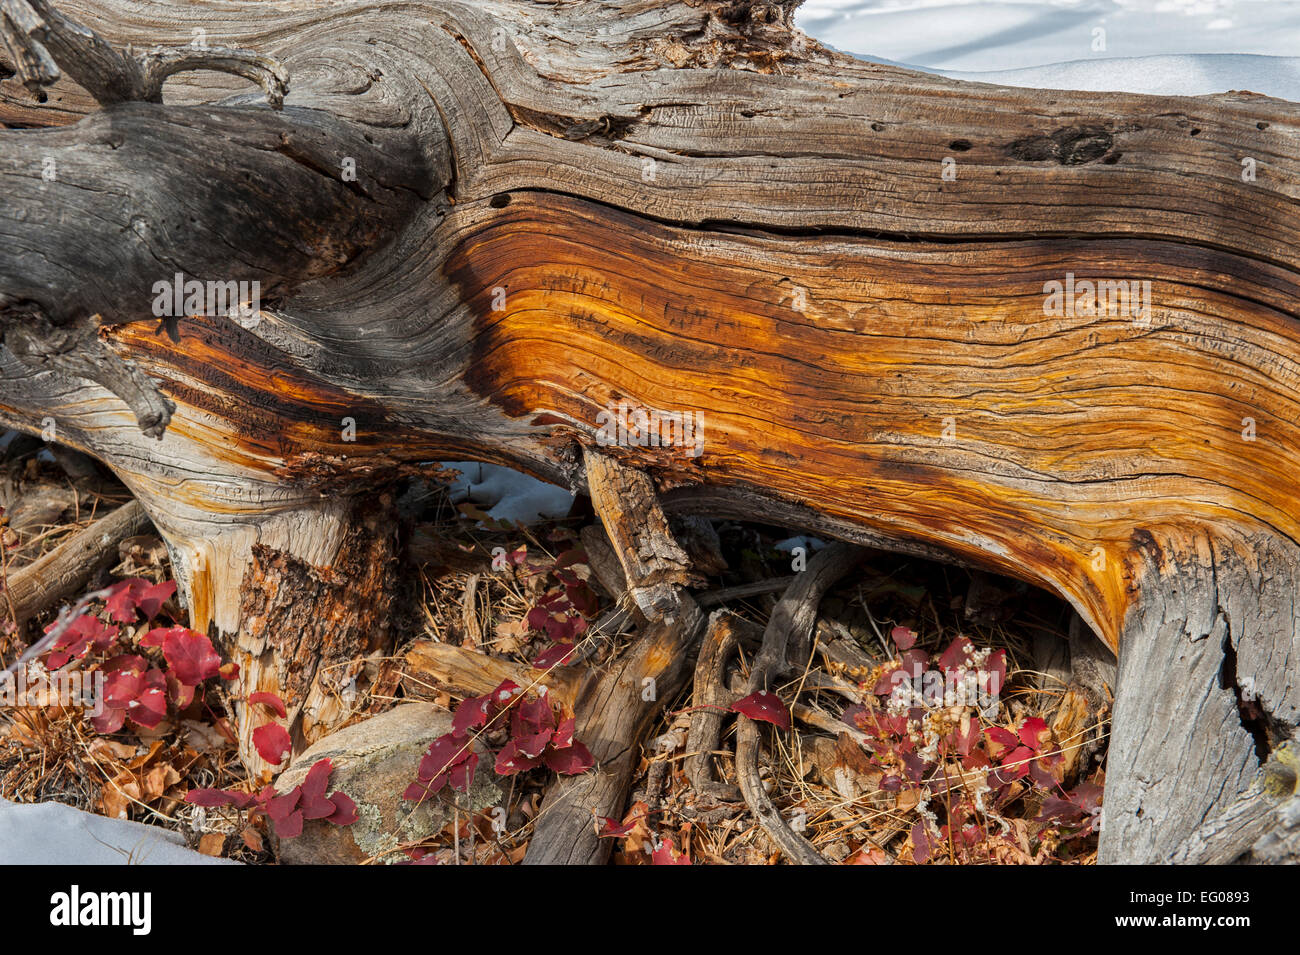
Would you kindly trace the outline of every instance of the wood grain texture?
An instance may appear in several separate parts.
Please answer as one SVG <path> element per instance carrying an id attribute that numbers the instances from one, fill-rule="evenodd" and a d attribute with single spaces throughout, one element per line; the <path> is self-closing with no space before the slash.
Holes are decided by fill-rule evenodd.
<path id="1" fill-rule="evenodd" d="M 277 58 L 291 77 L 283 114 L 273 114 L 245 80 L 205 73 L 175 77 L 160 104 L 130 104 L 105 112 L 65 77 L 41 104 L 12 79 L 0 80 L 0 125 L 0 143 L 0 307 L 31 300 L 57 319 L 107 314 L 99 339 L 154 379 L 176 408 L 162 441 L 150 441 L 111 391 L 0 350 L 0 420 L 32 431 L 53 417 L 64 441 L 105 459 L 133 488 L 169 542 L 198 625 L 238 630 L 238 585 L 255 543 L 267 541 L 320 569 L 335 560 L 346 499 L 421 461 L 476 456 L 582 489 L 582 457 L 612 404 L 698 416 L 703 445 L 608 449 L 652 478 L 666 506 L 794 524 L 848 540 L 963 560 L 1053 589 L 1121 656 L 1102 856 L 1115 860 L 1167 859 L 1207 816 L 1248 790 L 1269 748 L 1300 720 L 1294 676 L 1300 653 L 1297 457 L 1300 421 L 1300 106 L 1247 93 L 1188 98 L 1025 90 L 964 83 L 850 59 L 802 37 L 772 5 L 641 0 L 632 3 L 268 2 L 72 0 L 59 6 L 118 45 L 188 44 L 192 31 Z M 143 215 L 165 254 L 224 277 L 245 267 L 282 290 L 253 329 L 217 317 L 181 322 L 179 346 L 128 320 L 153 267 L 148 244 L 118 239 Z M 1146 315 L 1045 312 L 1047 284 L 1074 279 L 1151 283 Z M 255 159 L 255 182 L 202 185 L 228 142 Z M 345 148 L 355 152 L 369 198 L 324 175 Z M 41 159 L 54 148 L 71 176 L 42 190 Z M 247 249 L 229 233 L 228 200 L 256 238 Z M 203 196 L 190 230 L 157 228 Z M 138 168 L 113 159 L 110 140 L 121 132 Z M 1264 722 L 1243 718 L 1241 692 L 1256 694 Z M 282 133 L 312 148 L 276 150 Z M 102 160 L 88 166 L 76 151 L 83 142 Z"/>

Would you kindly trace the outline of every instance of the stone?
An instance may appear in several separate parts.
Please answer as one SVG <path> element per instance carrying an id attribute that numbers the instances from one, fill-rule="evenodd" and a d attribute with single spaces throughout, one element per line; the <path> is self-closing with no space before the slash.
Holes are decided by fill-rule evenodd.
<path id="1" fill-rule="evenodd" d="M 448 790 L 419 804 L 402 799 L 403 792 L 416 778 L 420 760 L 432 740 L 452 730 L 452 715 L 429 703 L 407 703 L 326 736 L 301 753 L 274 783 L 278 792 L 286 792 L 302 782 L 311 766 L 327 756 L 334 766 L 328 791 L 342 791 L 355 801 L 359 818 L 352 826 L 339 827 L 321 820 L 306 820 L 301 837 L 280 840 L 280 861 L 285 864 L 358 864 L 369 859 L 385 865 L 407 859 L 396 847 L 416 842 L 441 830 L 452 818 L 452 805 L 443 795 L 452 794 L 461 808 L 476 811 L 500 804 L 502 792 L 491 769 L 493 758 L 476 745 L 481 761 L 468 795 Z"/>

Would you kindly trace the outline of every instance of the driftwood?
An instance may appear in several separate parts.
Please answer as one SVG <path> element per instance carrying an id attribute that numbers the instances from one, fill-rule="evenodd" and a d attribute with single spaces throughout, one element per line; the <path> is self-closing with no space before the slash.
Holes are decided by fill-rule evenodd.
<path id="1" fill-rule="evenodd" d="M 462 647 L 430 641 L 417 641 L 408 648 L 403 661 L 403 673 L 413 689 L 441 688 L 465 696 L 480 696 L 488 693 L 507 680 L 536 693 L 543 686 L 556 703 L 572 710 L 582 677 L 581 672 L 571 667 L 555 667 L 544 671 Z"/>
<path id="2" fill-rule="evenodd" d="M 1170 861 L 1201 825 L 1234 805 L 1300 719 L 1294 671 L 1300 658 L 1300 522 L 1294 461 L 1300 450 L 1300 156 L 1300 106 L 1249 93 L 1189 98 L 1026 90 L 967 84 L 837 55 L 794 30 L 788 3 L 650 0 L 630 8 L 593 2 L 230 4 L 206 0 L 65 0 L 58 9 L 95 32 L 73 30 L 42 0 L 0 0 L 0 126 L 0 258 L 0 422 L 57 438 L 104 461 L 133 489 L 168 543 L 193 622 L 250 665 L 245 690 L 279 687 L 295 698 L 299 745 L 347 714 L 323 680 L 351 670 L 386 602 L 383 574 L 387 527 L 371 505 L 377 487 L 421 461 L 468 457 L 507 464 L 600 497 L 581 461 L 595 447 L 645 474 L 667 510 L 753 519 L 1006 573 L 1061 594 L 1120 658 L 1100 855 L 1107 861 Z M 203 283 L 260 282 L 261 311 L 198 306 L 158 317 L 155 287 L 177 274 Z M 278 631 L 334 613 L 351 622 L 324 667 L 313 662 L 332 638 Z M 618 554 L 654 612 L 656 554 Z M 668 428 L 608 427 L 622 407 Z M 282 608 L 258 608 L 255 588 L 275 582 Z M 330 584 L 354 573 L 368 584 L 354 593 Z M 1103 309 L 1077 283 L 1105 283 Z M 191 56 L 195 28 L 212 49 Z"/>
<path id="3" fill-rule="evenodd" d="M 0 607 L 5 615 L 11 613 L 20 627 L 33 616 L 78 594 L 92 578 L 118 559 L 118 546 L 123 540 L 146 531 L 151 522 L 139 503 L 132 501 L 99 518 L 32 563 L 8 575 L 6 593 L 0 595 Z"/>

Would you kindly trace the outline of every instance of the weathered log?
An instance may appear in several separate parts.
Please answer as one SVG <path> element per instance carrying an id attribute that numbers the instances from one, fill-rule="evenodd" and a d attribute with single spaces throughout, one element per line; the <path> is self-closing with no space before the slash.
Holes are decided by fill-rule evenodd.
<path id="1" fill-rule="evenodd" d="M 507 679 L 534 693 L 544 685 L 550 697 L 557 703 L 572 709 L 582 677 L 581 672 L 571 667 L 558 667 L 542 670 L 464 648 L 432 641 L 417 641 L 411 645 L 405 654 L 403 672 L 415 688 L 426 689 L 435 687 L 467 696 L 481 696 L 489 693 Z"/>
<path id="2" fill-rule="evenodd" d="M 792 659 L 804 658 L 815 626 L 818 606 L 825 591 L 854 567 L 863 555 L 862 549 L 836 542 L 817 553 L 778 602 L 765 628 L 762 646 L 751 667 L 744 695 L 775 689 L 770 684 L 790 671 Z M 758 723 L 742 714 L 738 718 L 736 760 L 736 773 L 747 804 L 769 836 L 791 861 L 801 864 L 825 864 L 825 860 L 810 842 L 791 827 L 781 815 L 763 788 L 758 771 L 760 737 Z"/>
<path id="3" fill-rule="evenodd" d="M 138 502 L 132 501 L 99 518 L 32 563 L 11 573 L 7 579 L 6 594 L 0 598 L 0 607 L 6 613 L 12 612 L 15 624 L 20 627 L 36 614 L 76 595 L 95 576 L 118 559 L 118 544 L 127 538 L 145 532 L 151 522 Z"/>
<path id="4" fill-rule="evenodd" d="M 112 55 L 93 68 L 38 31 L 18 45 L 23 74 L 0 82 L 0 124 L 46 128 L 0 129 L 0 269 L 0 421 L 34 432 L 52 418 L 61 440 L 106 461 L 137 494 L 170 546 L 196 626 L 239 643 L 241 593 L 255 540 L 322 570 L 337 558 L 351 498 L 418 461 L 471 457 L 508 464 L 577 489 L 588 486 L 580 449 L 600 446 L 650 474 L 666 506 L 786 524 L 857 542 L 964 561 L 1057 591 L 1121 657 L 1101 856 L 1110 861 L 1167 861 L 1201 824 L 1249 790 L 1273 746 L 1300 722 L 1294 675 L 1300 652 L 1300 514 L 1293 461 L 1300 450 L 1300 156 L 1300 106 L 1243 92 L 1203 98 L 1048 92 L 966 84 L 836 55 L 791 28 L 787 5 L 661 0 L 636 5 L 412 2 L 279 7 L 152 0 L 66 0 L 62 12 L 94 29 L 114 50 L 185 47 L 198 27 L 217 45 L 258 51 L 288 76 L 288 95 L 248 95 L 247 79 L 206 72 L 174 76 L 160 105 Z M 148 328 L 154 283 L 177 272 L 206 281 L 260 280 L 265 298 L 257 316 L 180 316 L 178 344 Z M 1132 282 L 1141 308 L 1070 295 L 1081 282 Z M 612 429 L 621 403 L 660 427 Z"/>
<path id="5" fill-rule="evenodd" d="M 687 773 L 696 791 L 705 792 L 717 786 L 718 776 L 714 766 L 714 756 L 720 744 L 722 728 L 729 706 L 735 699 L 728 689 L 726 681 L 727 667 L 740 642 L 740 634 L 746 630 L 757 631 L 755 625 L 727 611 L 719 611 L 710 616 L 707 630 L 701 644 L 694 671 L 692 698 L 693 708 L 691 713 L 687 747 Z"/>

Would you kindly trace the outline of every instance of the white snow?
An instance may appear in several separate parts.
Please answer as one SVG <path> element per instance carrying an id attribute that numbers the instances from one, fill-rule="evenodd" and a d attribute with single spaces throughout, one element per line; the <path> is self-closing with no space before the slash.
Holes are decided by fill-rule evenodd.
<path id="1" fill-rule="evenodd" d="M 809 0 L 797 13 L 796 22 L 806 32 L 833 47 L 869 59 L 902 64 L 963 79 L 1044 88 L 1193 95 L 1234 90 L 1245 90 L 1300 101 L 1300 0 L 920 0 Z"/>
<path id="2" fill-rule="evenodd" d="M 561 518 L 567 515 L 574 500 L 574 494 L 570 491 L 538 480 L 505 467 L 475 462 L 441 462 L 444 466 L 461 472 L 460 476 L 449 486 L 453 503 L 471 502 L 494 518 L 528 524 L 547 518 Z"/>
<path id="3" fill-rule="evenodd" d="M 773 545 L 775 550 L 782 552 L 792 552 L 794 548 L 799 547 L 803 548 L 806 554 L 820 550 L 826 546 L 825 542 L 818 538 L 802 535 L 780 540 Z"/>
<path id="4" fill-rule="evenodd" d="M 212 858 L 186 848 L 180 836 L 168 830 L 131 821 L 112 819 L 55 803 L 19 804 L 0 799 L 0 865 L 29 864 L 54 865 L 186 865 L 235 864 L 229 860 Z"/>

